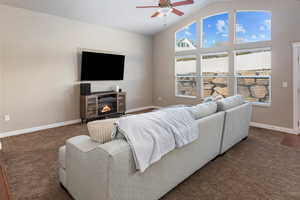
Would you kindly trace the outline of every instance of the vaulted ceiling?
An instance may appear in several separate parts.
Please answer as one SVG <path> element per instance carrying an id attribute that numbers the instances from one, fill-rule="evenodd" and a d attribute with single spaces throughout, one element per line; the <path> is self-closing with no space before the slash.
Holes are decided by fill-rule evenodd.
<path id="1" fill-rule="evenodd" d="M 126 30 L 147 35 L 152 35 L 166 28 L 164 25 L 164 19 L 160 17 L 154 18 L 149 18 L 158 8 L 144 9 L 136 9 L 136 6 L 141 5 L 157 5 L 159 0 L 0 0 L 0 3 L 12 6 L 50 14 L 93 24 L 97 24 Z M 185 17 L 191 14 L 208 3 L 209 3 L 221 0 L 193 0 L 196 2 L 192 5 L 177 7 L 185 13 L 184 17 L 180 17 L 172 14 L 167 17 L 167 25 L 169 26 L 181 20 Z M 172 0 L 172 2 L 177 2 L 182 0 Z"/>

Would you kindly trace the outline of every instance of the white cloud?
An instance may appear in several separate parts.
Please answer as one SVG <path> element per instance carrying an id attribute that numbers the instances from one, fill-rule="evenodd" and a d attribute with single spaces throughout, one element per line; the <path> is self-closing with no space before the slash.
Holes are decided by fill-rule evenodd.
<path id="1" fill-rule="evenodd" d="M 211 28 L 212 27 L 211 24 L 208 24 L 208 28 Z"/>
<path id="2" fill-rule="evenodd" d="M 192 35 L 192 33 L 188 31 L 185 31 L 185 34 L 188 35 Z"/>
<path id="3" fill-rule="evenodd" d="M 246 29 L 242 26 L 244 25 L 238 24 L 236 24 L 236 32 L 239 32 L 246 33 Z"/>
<path id="4" fill-rule="evenodd" d="M 262 24 L 259 28 L 260 31 L 266 31 L 266 30 L 270 31 L 271 29 L 271 20 L 265 20 L 263 26 Z"/>
<path id="5" fill-rule="evenodd" d="M 271 20 L 265 20 L 265 22 L 264 22 L 267 29 L 270 30 L 271 30 Z"/>
<path id="6" fill-rule="evenodd" d="M 249 42 L 249 40 L 245 38 L 241 37 L 236 39 L 237 41 L 237 43 L 244 43 Z"/>
<path id="7" fill-rule="evenodd" d="M 224 20 L 218 20 L 216 26 L 217 30 L 217 34 L 222 33 L 227 33 L 228 31 L 228 26 Z"/>
<path id="8" fill-rule="evenodd" d="M 212 40 L 212 43 L 215 44 L 217 42 L 214 40 Z"/>
<path id="9" fill-rule="evenodd" d="M 228 34 L 227 33 L 223 33 L 222 36 L 223 37 L 228 37 Z"/>
<path id="10" fill-rule="evenodd" d="M 259 37 L 263 39 L 265 39 L 266 38 L 265 34 L 259 34 Z"/>
<path id="11" fill-rule="evenodd" d="M 255 40 L 256 38 L 257 40 L 257 36 L 256 35 L 252 35 L 251 38 Z"/>

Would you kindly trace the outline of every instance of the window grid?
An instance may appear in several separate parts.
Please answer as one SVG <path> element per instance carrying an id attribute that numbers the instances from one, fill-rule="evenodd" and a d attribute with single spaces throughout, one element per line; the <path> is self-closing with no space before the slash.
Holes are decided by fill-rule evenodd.
<path id="1" fill-rule="evenodd" d="M 238 78 L 250 78 L 252 77 L 246 76 L 240 76 L 236 74 L 236 62 L 235 60 L 237 51 L 241 51 L 262 50 L 267 49 L 271 50 L 270 46 L 272 46 L 271 41 L 265 41 L 248 43 L 244 43 L 238 44 L 235 42 L 236 38 L 236 13 L 244 10 L 235 11 L 237 10 L 230 10 L 229 12 L 218 13 L 214 15 L 222 14 L 228 13 L 229 17 L 228 22 L 229 45 L 218 47 L 202 48 L 202 20 L 213 15 L 201 18 L 200 20 L 196 22 L 197 31 L 196 32 L 196 41 L 197 47 L 193 50 L 179 51 L 175 51 L 175 56 L 192 56 L 196 55 L 197 59 L 197 72 L 195 76 L 193 76 L 196 80 L 197 96 L 183 96 L 177 94 L 177 83 L 176 79 L 177 77 L 175 74 L 175 79 L 176 85 L 175 90 L 175 96 L 180 97 L 194 98 L 201 97 L 203 98 L 204 87 L 203 86 L 203 79 L 207 77 L 202 75 L 202 71 L 201 60 L 202 55 L 214 54 L 218 54 L 220 52 L 227 52 L 229 57 L 229 75 L 223 76 L 217 76 L 219 77 L 230 78 L 229 91 L 229 95 L 233 95 L 238 94 Z M 251 102 L 256 105 L 270 106 L 272 97 L 271 84 L 272 76 L 257 76 L 251 78 L 255 78 L 269 79 L 269 103 Z M 270 11 L 256 10 L 255 11 L 269 12 L 272 14 Z M 175 37 L 176 39 L 176 32 Z"/>
<path id="2" fill-rule="evenodd" d="M 197 56 L 195 55 L 191 55 L 187 56 L 176 56 L 175 61 L 176 65 L 175 70 L 175 92 L 176 96 L 180 97 L 193 98 L 197 98 L 198 94 L 198 89 L 197 76 L 196 76 L 198 68 L 197 65 Z M 181 71 L 181 74 L 177 72 L 180 71 L 177 67 L 181 68 L 179 62 L 192 61 L 195 60 L 195 64 L 194 69 L 187 70 L 185 71 Z M 188 89 L 184 89 L 188 87 L 185 85 L 188 85 L 192 88 L 187 90 Z"/>

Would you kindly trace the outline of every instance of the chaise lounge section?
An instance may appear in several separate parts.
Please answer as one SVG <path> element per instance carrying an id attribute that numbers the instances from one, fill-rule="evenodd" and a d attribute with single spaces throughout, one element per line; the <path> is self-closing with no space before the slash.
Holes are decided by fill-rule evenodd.
<path id="1" fill-rule="evenodd" d="M 242 102 L 237 97 L 229 101 L 218 102 L 218 112 L 195 121 L 200 128 L 199 138 L 192 143 L 182 148 L 176 149 L 170 152 L 159 161 L 153 164 L 143 173 L 136 171 L 133 155 L 129 145 L 125 140 L 120 139 L 116 139 L 104 144 L 100 144 L 94 141 L 88 136 L 79 136 L 67 140 L 66 145 L 60 149 L 59 157 L 61 167 L 59 173 L 60 181 L 64 188 L 77 200 L 156 200 L 160 198 L 184 180 L 220 154 L 223 153 L 242 139 L 248 136 L 249 122 L 251 115 L 251 104 Z"/>

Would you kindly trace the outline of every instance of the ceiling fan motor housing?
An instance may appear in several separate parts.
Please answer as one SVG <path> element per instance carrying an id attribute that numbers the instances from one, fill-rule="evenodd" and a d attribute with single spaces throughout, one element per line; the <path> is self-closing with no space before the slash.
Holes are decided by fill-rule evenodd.
<path id="1" fill-rule="evenodd" d="M 166 0 L 164 1 L 160 1 L 159 3 L 159 7 L 163 7 L 161 8 L 168 7 L 172 7 L 171 4 L 170 0 Z"/>

